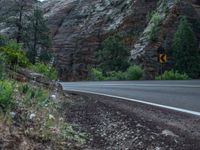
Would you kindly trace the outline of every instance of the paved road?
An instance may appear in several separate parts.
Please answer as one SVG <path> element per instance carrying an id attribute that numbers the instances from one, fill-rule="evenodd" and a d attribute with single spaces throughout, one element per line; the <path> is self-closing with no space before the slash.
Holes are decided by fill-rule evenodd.
<path id="1" fill-rule="evenodd" d="M 158 104 L 164 106 L 187 110 L 189 111 L 196 112 L 200 114 L 200 80 L 194 80 L 190 81 L 122 81 L 88 82 L 64 82 L 62 83 L 64 90 L 71 91 L 93 92 L 101 94 L 104 94 L 126 98 L 129 100 L 137 100 L 141 101 L 145 103 L 152 103 L 157 105 Z"/>

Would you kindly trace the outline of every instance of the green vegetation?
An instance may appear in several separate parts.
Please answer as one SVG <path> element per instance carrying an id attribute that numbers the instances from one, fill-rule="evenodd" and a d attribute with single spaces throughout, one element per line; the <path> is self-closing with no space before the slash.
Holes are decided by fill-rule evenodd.
<path id="1" fill-rule="evenodd" d="M 100 81 L 105 79 L 104 78 L 103 74 L 101 70 L 96 68 L 92 68 L 90 71 L 88 76 L 88 80 L 96 81 Z"/>
<path id="2" fill-rule="evenodd" d="M 48 65 L 44 63 L 37 63 L 35 64 L 30 66 L 30 69 L 38 73 L 44 74 L 46 76 L 50 79 L 52 80 L 56 80 L 57 78 L 57 72 L 55 68 L 50 65 Z"/>
<path id="3" fill-rule="evenodd" d="M 23 49 L 27 50 L 27 54 L 26 52 L 28 58 L 31 63 L 35 63 L 36 62 L 36 58 L 38 58 L 43 51 L 47 51 L 51 46 L 51 39 L 48 27 L 47 26 L 46 21 L 43 16 L 43 12 L 41 8 L 37 6 L 33 6 L 29 0 L 14 0 L 11 6 L 6 7 L 4 11 L 7 16 L 3 17 L 5 19 L 1 20 L 6 23 L 6 26 L 12 28 L 13 30 L 11 37 L 16 40 L 17 43 L 19 43 L 23 44 Z M 29 11 L 27 14 L 27 10 L 32 10 L 34 11 Z M 1 36 L 0 39 L 1 41 Z M 1 42 L 0 45 L 1 47 Z"/>
<path id="4" fill-rule="evenodd" d="M 113 71 L 105 73 L 104 74 L 101 70 L 94 68 L 91 69 L 89 75 L 88 80 L 98 81 L 107 80 L 141 80 L 143 77 L 143 71 L 141 67 L 139 66 L 133 65 L 135 66 L 130 66 L 125 72 L 119 71 Z"/>
<path id="5" fill-rule="evenodd" d="M 148 13 L 146 17 L 146 19 L 147 23 L 151 21 L 151 19 L 155 13 L 155 11 L 152 11 Z"/>
<path id="6" fill-rule="evenodd" d="M 46 50 L 45 50 L 41 51 L 41 52 L 39 56 L 39 61 L 46 63 L 50 63 L 48 62 L 52 61 L 53 55 L 50 51 Z"/>
<path id="7" fill-rule="evenodd" d="M 9 39 L 7 37 L 0 35 L 0 47 L 7 45 L 7 44 L 9 41 Z"/>
<path id="8" fill-rule="evenodd" d="M 160 30 L 160 24 L 162 19 L 161 18 L 160 14 L 156 12 L 152 15 L 152 17 L 150 21 L 151 25 L 152 23 L 151 30 L 149 32 L 149 40 L 152 42 L 156 42 L 158 38 L 158 34 Z"/>
<path id="9" fill-rule="evenodd" d="M 189 75 L 192 78 L 197 78 L 200 74 L 200 55 L 198 51 L 198 45 L 197 40 L 192 30 L 191 26 L 188 22 L 186 17 L 182 17 L 179 24 L 178 29 L 174 36 L 173 42 L 174 56 L 174 69 L 181 73 L 185 73 Z"/>
<path id="10" fill-rule="evenodd" d="M 167 0 L 159 0 L 157 4 L 157 10 L 155 10 L 147 14 L 146 19 L 149 24 L 147 29 L 146 31 L 148 38 L 150 42 L 157 42 L 159 35 L 160 30 L 160 26 L 162 22 L 165 18 L 169 12 L 169 9 Z"/>
<path id="11" fill-rule="evenodd" d="M 4 81 L 0 81 L 0 108 L 5 112 L 11 108 L 13 106 L 14 102 L 12 97 L 14 89 L 14 83 L 10 81 L 6 81 L 6 80 Z"/>
<path id="12" fill-rule="evenodd" d="M 142 79 L 143 75 L 143 71 L 141 67 L 139 66 L 130 66 L 130 64 L 128 60 L 129 54 L 129 52 L 122 40 L 120 36 L 116 35 L 117 36 L 111 36 L 107 38 L 107 39 L 103 41 L 101 49 L 97 52 L 98 67 L 90 69 L 90 71 L 88 75 L 88 80 L 98 81 L 107 80 L 138 80 Z"/>
<path id="13" fill-rule="evenodd" d="M 156 77 L 155 79 L 158 80 L 189 80 L 190 79 L 188 75 L 184 73 L 182 74 L 177 71 L 171 70 L 169 71 L 165 71 L 164 74 L 161 75 Z"/>
<path id="14" fill-rule="evenodd" d="M 29 59 L 32 63 L 35 63 L 36 61 L 36 57 L 38 56 L 44 60 L 45 61 L 50 60 L 49 58 L 50 54 L 49 56 L 46 52 L 49 47 L 50 49 L 51 45 L 51 40 L 49 34 L 49 30 L 47 27 L 45 19 L 44 19 L 42 10 L 41 10 L 37 7 L 36 7 L 32 15 L 28 18 L 29 23 L 27 26 L 26 34 L 25 36 L 26 38 L 24 42 L 27 48 L 29 49 L 27 55 Z M 42 48 L 42 51 L 38 53 L 37 50 L 39 49 Z M 41 55 L 40 53 L 42 53 L 42 57 L 39 56 Z M 49 51 L 48 53 L 50 53 Z M 45 55 L 46 54 L 46 57 Z"/>
<path id="15" fill-rule="evenodd" d="M 0 53 L 0 80 L 2 80 L 4 78 L 5 74 L 5 56 L 4 55 Z"/>
<path id="16" fill-rule="evenodd" d="M 118 36 L 110 36 L 102 43 L 102 47 L 97 53 L 97 59 L 99 64 L 99 68 L 104 72 L 117 71 L 125 71 L 128 67 L 129 65 L 128 60 L 129 52 L 125 45 L 122 41 L 122 39 Z"/>
<path id="17" fill-rule="evenodd" d="M 84 144 L 85 142 L 86 135 L 78 132 L 73 129 L 72 125 L 68 124 L 63 117 L 64 115 L 60 110 L 62 107 L 63 96 L 57 91 L 46 89 L 40 86 L 36 82 L 30 83 L 24 83 L 14 82 L 12 78 L 20 80 L 25 77 L 19 73 L 21 68 L 29 69 L 34 72 L 40 73 L 48 77 L 52 80 L 57 79 L 57 73 L 55 69 L 52 65 L 52 56 L 48 51 L 51 45 L 49 35 L 48 28 L 46 28 L 45 20 L 42 16 L 42 12 L 38 9 L 34 11 L 34 14 L 27 14 L 25 18 L 25 9 L 29 8 L 26 1 L 17 0 L 12 4 L 17 3 L 16 9 L 12 9 L 16 12 L 16 17 L 9 17 L 8 26 L 16 29 L 13 38 L 16 40 L 10 40 L 9 38 L 0 35 L 0 126 L 5 125 L 12 129 L 13 127 L 16 132 L 12 135 L 18 134 L 18 130 L 23 131 L 24 135 L 15 135 L 23 139 L 28 138 L 33 139 L 34 142 L 42 141 L 42 143 L 50 143 L 57 148 L 57 146 L 61 146 L 65 147 L 72 143 L 77 145 Z M 62 147 L 57 149 L 63 149 Z M 28 18 L 28 20 L 23 20 Z M 24 82 L 28 80 L 23 80 Z"/>
<path id="18" fill-rule="evenodd" d="M 139 66 L 133 65 L 135 66 L 130 66 L 127 71 L 126 73 L 127 75 L 127 79 L 130 80 L 141 80 L 143 77 L 144 72 L 142 68 Z"/>
<path id="19" fill-rule="evenodd" d="M 14 41 L 2 36 L 0 36 L 0 57 L 1 55 L 0 62 L 0 78 L 4 77 L 3 76 L 3 72 L 5 65 L 5 64 L 10 66 L 12 68 L 19 67 L 17 66 L 23 67 L 27 67 L 31 69 L 31 70 L 44 75 L 48 77 L 52 80 L 56 80 L 57 78 L 57 72 L 53 66 L 51 65 L 47 65 L 49 62 L 52 56 L 43 50 L 40 60 L 43 60 L 44 62 L 33 64 L 30 63 L 23 49 L 21 44 L 19 44 Z"/>
<path id="20" fill-rule="evenodd" d="M 106 77 L 104 77 L 104 80 L 127 80 L 126 77 L 126 72 L 119 71 L 115 72 L 117 71 L 110 71 L 112 72 L 108 72 L 106 75 Z"/>
<path id="21" fill-rule="evenodd" d="M 29 64 L 29 62 L 26 56 L 24 51 L 22 49 L 21 45 L 11 40 L 12 41 L 7 42 L 3 47 L 0 47 L 0 53 L 3 53 L 6 58 L 5 60 L 7 64 L 10 64 L 11 66 L 12 67 L 16 65 L 18 65 L 24 67 L 28 66 Z"/>
<path id="22" fill-rule="evenodd" d="M 12 124 L 20 124 L 20 131 L 24 129 L 25 136 L 30 138 L 42 140 L 43 142 L 47 141 L 59 145 L 64 145 L 60 143 L 70 142 L 78 144 L 84 144 L 86 139 L 86 134 L 75 131 L 71 125 L 65 122 L 66 121 L 62 118 L 63 114 L 60 111 L 62 104 L 61 100 L 62 96 L 57 93 L 56 95 L 51 95 L 53 91 L 49 92 L 46 88 L 35 86 L 29 83 L 23 83 L 15 82 L 8 80 L 0 81 L 0 122 L 7 125 L 12 128 Z M 21 119 L 16 119 L 17 116 Z M 15 125 L 15 131 L 17 128 Z"/>

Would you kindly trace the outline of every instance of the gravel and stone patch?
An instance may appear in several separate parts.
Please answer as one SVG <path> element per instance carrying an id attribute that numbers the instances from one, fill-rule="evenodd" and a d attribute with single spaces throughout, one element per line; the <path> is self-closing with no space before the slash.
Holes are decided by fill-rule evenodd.
<path id="1" fill-rule="evenodd" d="M 148 119 L 144 116 L 129 111 L 124 109 L 122 110 L 108 103 L 107 103 L 105 99 L 95 99 L 85 96 L 73 95 L 73 99 L 74 99 L 72 103 L 66 103 L 63 107 L 65 110 L 65 114 L 66 120 L 72 124 L 76 124 L 80 127 L 82 132 L 87 132 L 90 138 L 85 146 L 85 149 L 89 150 L 200 150 L 200 136 L 193 136 L 185 131 L 175 127 L 176 126 L 165 124 L 167 123 L 158 122 L 152 119 Z M 196 123 L 200 125 L 200 122 L 197 118 Z M 168 115 L 168 112 L 163 114 Z M 131 106 L 128 104 L 129 108 Z M 160 116 L 165 117 L 160 114 Z"/>

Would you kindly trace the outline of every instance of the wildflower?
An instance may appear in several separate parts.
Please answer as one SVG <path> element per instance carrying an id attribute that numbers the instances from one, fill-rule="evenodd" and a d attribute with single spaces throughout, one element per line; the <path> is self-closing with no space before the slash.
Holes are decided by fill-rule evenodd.
<path id="1" fill-rule="evenodd" d="M 49 118 L 48 116 L 49 120 L 55 120 L 55 117 L 53 115 L 49 114 Z"/>
<path id="2" fill-rule="evenodd" d="M 51 95 L 51 98 L 56 99 L 56 95 Z"/>
<path id="3" fill-rule="evenodd" d="M 31 115 L 30 113 L 29 119 L 31 120 L 36 117 L 36 114 L 32 113 Z"/>

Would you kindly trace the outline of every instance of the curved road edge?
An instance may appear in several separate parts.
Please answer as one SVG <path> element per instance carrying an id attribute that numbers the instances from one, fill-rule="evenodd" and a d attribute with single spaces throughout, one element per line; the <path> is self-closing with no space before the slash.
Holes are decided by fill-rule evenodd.
<path id="1" fill-rule="evenodd" d="M 115 108 L 119 110 L 120 111 L 128 113 L 131 115 L 135 115 L 142 118 L 146 119 L 148 121 L 157 122 L 155 123 L 162 124 L 168 126 L 170 126 L 179 130 L 183 131 L 190 136 L 200 138 L 200 119 L 199 115 L 195 115 L 190 113 L 186 113 L 181 111 L 174 110 L 154 105 L 149 105 L 135 101 L 126 100 L 123 98 L 113 96 L 109 96 L 105 94 L 99 94 L 91 92 L 82 91 L 74 90 L 66 90 L 64 91 L 68 94 L 73 94 L 81 96 L 84 96 L 95 101 L 99 101 L 105 104 Z"/>
<path id="2" fill-rule="evenodd" d="M 80 90 L 76 90 L 70 89 L 72 90 L 66 90 L 69 92 L 76 92 L 83 93 L 92 94 L 96 95 L 109 97 L 123 100 L 130 101 L 143 104 L 157 107 L 171 110 L 180 112 L 188 114 L 195 115 L 200 117 L 200 112 L 193 111 L 185 109 L 175 107 L 164 105 L 153 103 L 141 100 L 130 98 L 123 97 L 112 95 L 100 93 L 88 91 Z"/>

